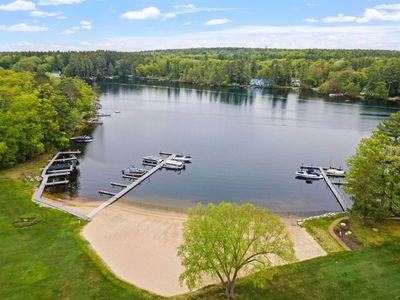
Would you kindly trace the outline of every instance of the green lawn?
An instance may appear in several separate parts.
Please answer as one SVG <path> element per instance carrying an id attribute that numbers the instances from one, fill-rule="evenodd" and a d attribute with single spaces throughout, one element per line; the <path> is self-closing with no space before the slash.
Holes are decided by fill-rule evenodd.
<path id="1" fill-rule="evenodd" d="M 16 181 L 0 177 L 0 264 L 1 268 L 0 277 L 0 299 L 152 299 L 156 298 L 117 279 L 109 273 L 79 237 L 78 232 L 84 224 L 73 217 L 61 212 L 51 209 L 44 209 L 31 202 L 32 184 L 21 180 Z M 40 217 L 41 221 L 31 226 L 21 228 L 17 228 L 12 224 L 21 216 L 29 217 L 30 216 Z"/>
<path id="2" fill-rule="evenodd" d="M 330 217 L 313 219 L 305 221 L 302 225 L 314 238 L 321 246 L 327 253 L 332 253 L 342 251 L 344 250 L 342 246 L 331 236 L 328 230 L 329 225 L 335 220 L 342 216 L 334 216 Z"/>
<path id="3" fill-rule="evenodd" d="M 400 299 L 400 257 L 399 253 L 400 245 L 400 239 L 383 245 L 373 246 L 352 252 L 342 252 L 315 259 L 310 260 L 279 268 L 279 272 L 263 289 L 254 287 L 247 279 L 240 280 L 236 288 L 238 299 L 272 299 L 277 300 L 282 299 L 320 299 L 329 300 L 346 299 L 359 300 L 392 299 Z M 188 299 L 223 299 L 223 294 L 214 287 L 209 287 Z"/>
<path id="4" fill-rule="evenodd" d="M 52 209 L 41 208 L 31 201 L 32 183 L 21 180 L 12 180 L 0 176 L 0 299 L 154 299 L 161 299 L 119 280 L 108 271 L 78 234 L 84 224 L 74 217 Z M 386 244 L 368 247 L 358 251 L 334 253 L 328 256 L 278 268 L 279 272 L 265 289 L 257 288 L 245 278 L 239 281 L 237 291 L 239 299 L 399 299 L 400 295 L 400 240 L 394 238 Z M 223 292 L 214 286 L 176 299 L 224 299 Z M 23 227 L 22 219 L 37 218 L 26 223 L 31 226 Z M 398 223 L 390 225 L 398 230 Z"/>

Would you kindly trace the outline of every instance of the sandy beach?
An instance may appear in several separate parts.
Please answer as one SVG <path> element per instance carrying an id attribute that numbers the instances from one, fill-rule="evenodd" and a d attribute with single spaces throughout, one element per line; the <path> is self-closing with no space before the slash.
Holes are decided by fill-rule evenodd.
<path id="1" fill-rule="evenodd" d="M 182 242 L 183 225 L 186 219 L 186 214 L 143 208 L 120 203 L 116 203 L 101 212 L 88 224 L 82 229 L 82 235 L 90 244 L 96 252 L 116 275 L 122 279 L 138 287 L 163 296 L 170 296 L 189 292 L 186 287 L 180 285 L 178 278 L 183 269 L 177 256 L 177 248 Z M 305 230 L 295 224 L 294 219 L 283 219 L 287 225 L 290 237 L 293 241 L 296 255 L 299 260 L 303 260 L 327 254 L 318 244 Z M 85 214 L 100 203 L 96 202 L 67 201 L 65 205 Z"/>

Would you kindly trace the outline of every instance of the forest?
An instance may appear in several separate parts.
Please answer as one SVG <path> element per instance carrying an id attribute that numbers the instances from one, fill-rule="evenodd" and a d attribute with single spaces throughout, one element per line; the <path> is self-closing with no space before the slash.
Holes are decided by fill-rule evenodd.
<path id="1" fill-rule="evenodd" d="M 95 112 L 95 101 L 97 96 L 93 89 L 82 80 L 77 78 L 57 78 L 32 72 L 5 70 L 0 67 L 0 169 L 13 166 L 21 162 L 25 161 L 54 148 L 61 148 L 68 145 L 70 137 L 83 120 L 92 116 Z"/>
<path id="2" fill-rule="evenodd" d="M 9 52 L 0 54 L 0 67 L 17 71 L 27 71 L 42 74 L 54 71 L 61 71 L 64 76 L 86 78 L 148 78 L 211 85 L 239 85 L 246 86 L 252 78 L 262 79 L 269 87 L 287 87 L 293 85 L 294 80 L 298 86 L 305 89 L 312 89 L 322 94 L 330 94 L 345 95 L 351 97 L 366 98 L 398 100 L 400 95 L 400 52 L 385 50 L 324 50 L 314 49 L 304 50 L 270 49 L 220 48 L 197 48 L 193 49 L 129 52 L 101 51 L 79 52 Z"/>

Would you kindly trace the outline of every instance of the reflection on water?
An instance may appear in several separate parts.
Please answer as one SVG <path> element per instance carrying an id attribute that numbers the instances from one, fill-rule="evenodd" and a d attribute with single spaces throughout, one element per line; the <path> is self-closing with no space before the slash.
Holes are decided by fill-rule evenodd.
<path id="1" fill-rule="evenodd" d="M 111 187 L 110 181 L 124 182 L 120 171 L 132 164 L 140 166 L 142 156 L 156 154 L 160 151 L 179 152 L 193 155 L 194 161 L 180 174 L 164 171 L 158 172 L 126 196 L 124 202 L 139 201 L 147 205 L 183 207 L 199 202 L 233 201 L 239 203 L 249 202 L 280 212 L 290 212 L 302 214 L 339 210 L 338 204 L 323 181 L 317 181 L 310 184 L 295 179 L 295 173 L 302 163 L 326 165 L 345 166 L 345 161 L 354 151 L 360 139 L 369 135 L 379 121 L 397 108 L 374 103 L 362 103 L 337 99 L 323 99 L 308 92 L 284 90 L 266 90 L 235 88 L 201 88 L 179 84 L 131 82 L 127 83 L 105 83 L 100 85 L 102 93 L 101 100 L 104 112 L 120 111 L 120 114 L 114 114 L 91 132 L 94 138 L 92 143 L 81 146 L 80 171 L 75 182 L 69 185 L 68 190 L 71 195 L 88 198 L 99 199 L 98 190 L 119 191 L 118 187 Z"/>

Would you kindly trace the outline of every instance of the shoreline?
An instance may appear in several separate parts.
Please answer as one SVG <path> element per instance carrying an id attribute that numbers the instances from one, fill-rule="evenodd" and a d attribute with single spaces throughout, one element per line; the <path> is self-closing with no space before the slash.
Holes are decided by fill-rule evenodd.
<path id="1" fill-rule="evenodd" d="M 81 237 L 88 242 L 93 250 L 110 270 L 119 278 L 144 290 L 163 296 L 173 296 L 190 292 L 185 286 L 181 286 L 179 282 L 179 276 L 183 271 L 177 252 L 177 248 L 183 241 L 183 232 L 184 224 L 187 219 L 187 214 L 182 212 L 175 212 L 159 209 L 141 207 L 126 203 L 118 202 L 108 207 L 97 215 L 87 224 L 83 228 L 80 233 Z M 305 229 L 297 225 L 298 217 L 284 217 L 280 216 L 286 227 L 294 246 L 296 257 L 300 261 L 326 255 L 326 253 Z M 83 198 L 74 198 L 76 199 L 53 200 L 81 213 L 87 213 L 104 201 L 88 201 Z M 215 283 L 211 279 L 206 279 L 203 286 Z"/>

